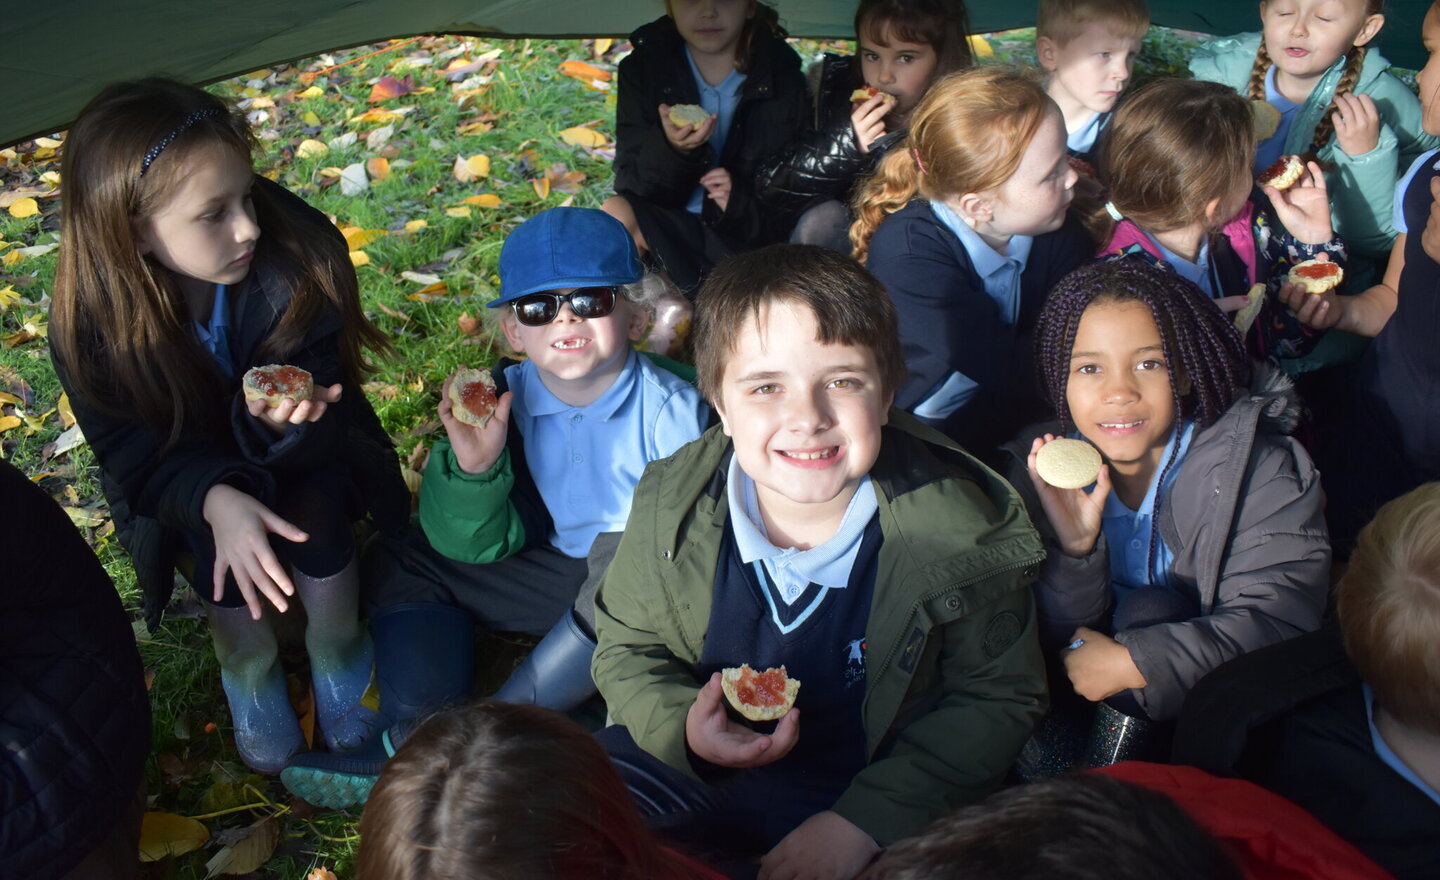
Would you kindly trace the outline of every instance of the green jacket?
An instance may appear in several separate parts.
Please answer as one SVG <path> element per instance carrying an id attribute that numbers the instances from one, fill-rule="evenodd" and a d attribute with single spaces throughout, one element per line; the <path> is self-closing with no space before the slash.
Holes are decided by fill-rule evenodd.
<path id="1" fill-rule="evenodd" d="M 997 788 L 1046 706 L 1045 677 L 1030 586 L 1045 552 L 1014 488 L 948 440 L 899 410 L 892 410 L 872 476 L 883 538 L 866 639 L 866 688 L 862 710 L 869 762 L 832 808 L 885 846 L 960 805 L 978 800 Z M 693 774 L 685 737 L 685 717 L 702 683 L 697 678 L 728 509 L 725 479 L 731 444 L 716 428 L 670 457 L 651 464 L 638 486 L 625 534 L 596 599 L 598 642 L 592 673 L 616 723 L 626 725 L 637 744 L 680 771 Z"/>
<path id="2" fill-rule="evenodd" d="M 1355 253 L 1377 258 L 1387 256 L 1397 234 L 1392 221 L 1394 191 L 1398 180 L 1420 154 L 1440 146 L 1440 138 L 1425 134 L 1421 124 L 1422 108 L 1413 91 L 1388 71 L 1389 63 L 1373 46 L 1367 51 L 1354 93 L 1371 95 L 1382 119 L 1378 145 L 1370 152 L 1351 157 L 1341 150 L 1334 135 L 1318 152 L 1319 161 L 1334 166 L 1326 176 L 1335 230 Z M 1197 79 L 1219 82 L 1246 94 L 1260 40 L 1259 32 L 1214 39 L 1193 52 L 1189 67 Z M 1297 112 L 1284 147 L 1285 154 L 1307 153 L 1317 127 L 1329 105 L 1345 64 L 1343 56 L 1323 77 Z"/>

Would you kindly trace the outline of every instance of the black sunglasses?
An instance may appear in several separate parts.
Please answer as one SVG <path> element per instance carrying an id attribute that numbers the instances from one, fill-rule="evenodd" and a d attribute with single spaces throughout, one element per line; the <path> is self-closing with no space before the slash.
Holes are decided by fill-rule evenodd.
<path id="1" fill-rule="evenodd" d="M 594 319 L 609 315 L 615 308 L 617 297 L 617 288 L 612 286 L 580 287 L 568 293 L 540 292 L 525 295 L 512 301 L 514 313 L 519 323 L 528 326 L 543 326 L 552 322 L 558 315 L 562 305 L 568 303 L 576 316 L 583 319 Z"/>

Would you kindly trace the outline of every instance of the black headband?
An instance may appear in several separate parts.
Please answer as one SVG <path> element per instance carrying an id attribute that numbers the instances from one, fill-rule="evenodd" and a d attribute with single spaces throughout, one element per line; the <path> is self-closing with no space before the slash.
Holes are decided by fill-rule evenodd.
<path id="1" fill-rule="evenodd" d="M 180 135 L 196 123 L 204 119 L 219 115 L 226 111 L 216 108 L 207 108 L 193 112 L 182 121 L 179 125 L 163 138 L 144 155 L 140 171 L 140 176 L 144 176 L 156 158 Z"/>

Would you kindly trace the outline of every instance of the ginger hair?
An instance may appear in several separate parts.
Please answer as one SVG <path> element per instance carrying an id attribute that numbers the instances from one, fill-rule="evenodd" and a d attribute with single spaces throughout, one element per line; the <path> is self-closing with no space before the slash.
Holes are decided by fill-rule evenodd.
<path id="1" fill-rule="evenodd" d="M 864 263 L 872 235 L 886 217 L 918 197 L 933 200 L 993 190 L 1014 175 L 1029 144 L 1048 114 L 1060 112 L 1038 83 L 1019 73 L 995 67 L 984 67 L 953 74 L 933 84 L 913 113 L 908 136 L 885 156 L 857 194 L 854 207 L 857 218 L 849 230 L 855 259 Z"/>
<path id="2" fill-rule="evenodd" d="M 1255 142 L 1250 110 L 1244 98 L 1220 83 L 1165 77 L 1140 88 L 1116 110 L 1098 156 L 1098 171 L 1109 190 L 1110 201 L 1120 213 L 1152 233 L 1182 228 L 1205 218 L 1206 205 L 1216 197 L 1223 199 L 1251 177 Z M 1102 244 L 1110 240 L 1116 222 L 1102 206 L 1085 220 L 1093 236 Z"/>
<path id="3" fill-rule="evenodd" d="M 1150 18 L 1145 0 L 1040 0 L 1037 13 L 1036 36 L 1049 38 L 1061 47 L 1080 35 L 1089 24 L 1098 23 L 1105 25 L 1113 34 L 1143 39 L 1150 26 Z"/>
<path id="4" fill-rule="evenodd" d="M 1345 55 L 1346 64 L 1329 103 L 1316 127 L 1306 159 L 1313 159 L 1316 153 L 1328 143 L 1334 133 L 1334 116 L 1337 105 L 1334 97 L 1352 92 L 1358 80 L 1367 50 L 1367 46 L 1357 45 L 1350 48 Z M 1266 101 L 1265 81 L 1272 63 L 1262 32 L 1247 88 L 1247 95 L 1251 100 Z M 1365 0 L 1365 19 L 1381 13 L 1383 9 L 1383 0 Z"/>
<path id="5" fill-rule="evenodd" d="M 1385 504 L 1360 532 L 1348 567 L 1336 586 L 1337 612 L 1346 650 L 1381 706 L 1399 722 L 1432 735 L 1440 735 L 1440 482 L 1431 482 Z"/>

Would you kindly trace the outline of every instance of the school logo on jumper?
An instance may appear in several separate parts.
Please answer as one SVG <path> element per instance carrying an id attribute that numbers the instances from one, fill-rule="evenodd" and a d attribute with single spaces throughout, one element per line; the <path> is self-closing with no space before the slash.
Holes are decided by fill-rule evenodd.
<path id="1" fill-rule="evenodd" d="M 849 641 L 843 650 L 846 652 L 845 686 L 847 690 L 854 684 L 863 682 L 865 673 L 864 664 L 864 653 L 867 647 L 864 636 Z"/>

